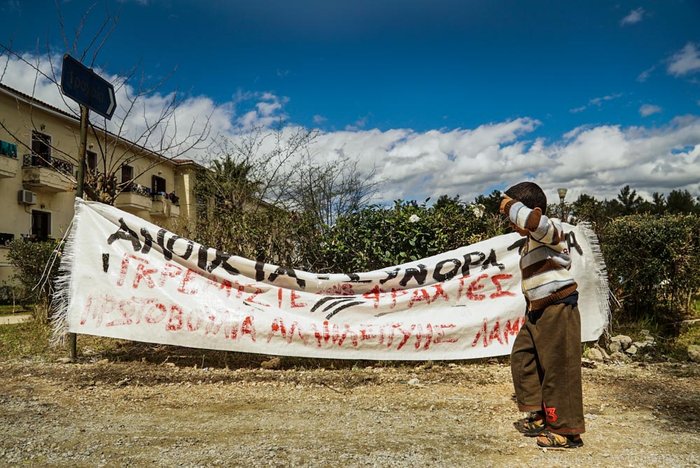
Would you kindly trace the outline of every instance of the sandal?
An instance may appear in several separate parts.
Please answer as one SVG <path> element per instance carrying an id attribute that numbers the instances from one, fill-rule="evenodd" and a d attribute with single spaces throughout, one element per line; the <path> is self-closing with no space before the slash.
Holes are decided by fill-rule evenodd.
<path id="1" fill-rule="evenodd" d="M 544 448 L 560 449 L 579 448 L 583 446 L 583 441 L 579 435 L 566 436 L 554 433 L 547 430 L 540 434 L 537 439 L 537 445 Z"/>
<path id="2" fill-rule="evenodd" d="M 531 412 L 528 417 L 520 419 L 513 423 L 514 428 L 528 437 L 535 437 L 542 433 L 545 429 L 544 418 L 540 412 Z"/>

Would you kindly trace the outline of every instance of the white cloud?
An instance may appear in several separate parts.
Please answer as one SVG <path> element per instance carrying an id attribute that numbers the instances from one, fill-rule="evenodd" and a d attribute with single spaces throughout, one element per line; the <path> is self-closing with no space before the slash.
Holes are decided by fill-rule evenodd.
<path id="1" fill-rule="evenodd" d="M 668 61 L 668 65 L 667 69 L 668 73 L 677 77 L 693 73 L 700 71 L 700 53 L 695 43 L 689 42 L 684 47 L 684 48 L 674 54 Z"/>
<path id="2" fill-rule="evenodd" d="M 133 108 L 129 108 L 129 103 L 137 91 L 129 83 L 123 84 L 123 78 L 96 69 L 96 72 L 115 85 L 115 91 L 117 106 L 112 120 L 106 122 L 96 114 L 91 113 L 91 120 L 99 126 L 105 126 L 109 130 L 147 148 L 157 151 L 175 141 L 183 143 L 184 147 L 189 146 L 194 140 L 187 135 L 203 134 L 208 120 L 211 135 L 231 132 L 234 127 L 232 123 L 234 103 L 217 104 L 205 96 L 194 96 L 182 99 L 172 93 L 168 94 L 153 93 L 140 98 Z M 80 115 L 77 105 L 70 99 L 64 98 L 54 80 L 60 80 L 61 57 L 34 56 L 28 53 L 18 57 L 7 58 L 7 68 L 4 60 L 0 60 L 0 70 L 5 69 L 2 83 L 76 116 Z M 178 105 L 173 109 L 172 118 L 158 126 L 153 132 L 146 132 L 147 128 L 162 117 L 163 109 L 169 105 L 174 99 Z"/>
<path id="3" fill-rule="evenodd" d="M 315 114 L 312 119 L 314 124 L 316 125 L 320 125 L 324 124 L 327 120 L 327 118 L 319 114 Z"/>
<path id="4" fill-rule="evenodd" d="M 366 126 L 368 118 L 368 116 L 363 116 L 365 117 L 358 118 L 354 123 L 347 125 L 346 124 L 345 130 L 348 131 L 356 131 L 362 129 Z"/>
<path id="5" fill-rule="evenodd" d="M 651 75 L 651 73 L 656 69 L 656 65 L 651 67 L 643 71 L 638 75 L 637 80 L 639 82 L 646 82 Z"/>
<path id="6" fill-rule="evenodd" d="M 288 101 L 287 97 L 280 97 L 270 92 L 264 92 L 262 93 L 246 93 L 244 97 L 239 95 L 237 102 L 237 107 L 245 107 L 240 104 L 252 100 L 257 101 L 253 108 L 245 113 L 237 119 L 237 123 L 241 131 L 246 131 L 253 128 L 268 127 L 276 124 L 280 124 L 287 120 L 288 116 L 281 111 Z"/>
<path id="7" fill-rule="evenodd" d="M 645 14 L 645 10 L 641 7 L 640 7 L 633 10 L 627 15 L 620 20 L 620 25 L 623 26 L 634 24 L 641 22 Z"/>
<path id="8" fill-rule="evenodd" d="M 622 93 L 614 93 L 616 94 L 607 95 L 590 99 L 588 103 L 582 106 L 570 109 L 570 113 L 579 113 L 584 111 L 591 107 L 601 107 L 606 102 L 614 100 L 620 98 L 622 95 Z"/>
<path id="9" fill-rule="evenodd" d="M 689 117 L 674 120 L 668 127 L 652 130 L 641 127 L 598 126 L 578 128 L 567 133 L 566 138 L 547 144 L 542 139 L 530 140 L 529 135 L 539 124 L 536 120 L 524 119 L 483 125 L 474 129 L 462 129 L 419 133 L 408 129 L 396 129 L 383 132 L 375 129 L 355 132 L 330 132 L 321 134 L 312 150 L 319 160 L 332 159 L 342 154 L 359 159 L 361 168 L 377 167 L 376 176 L 380 182 L 379 201 L 387 202 L 397 198 L 421 199 L 442 194 L 459 194 L 468 199 L 489 191 L 495 186 L 504 187 L 524 179 L 536 180 L 546 189 L 548 196 L 556 200 L 556 188 L 563 185 L 570 188 L 570 201 L 585 192 L 600 197 L 614 198 L 622 186 L 629 184 L 645 195 L 657 191 L 666 193 L 675 188 L 687 189 L 696 194 L 700 193 L 700 118 Z"/>
<path id="10" fill-rule="evenodd" d="M 344 157 L 357 160 L 359 169 L 369 174 L 374 168 L 378 184 L 377 202 L 389 202 L 398 198 L 419 200 L 432 196 L 460 194 L 466 200 L 525 179 L 534 180 L 541 184 L 551 199 L 556 200 L 556 187 L 565 186 L 570 190 L 567 199 L 574 200 L 583 192 L 600 197 L 614 198 L 622 186 L 629 184 L 645 196 L 655 191 L 666 193 L 673 189 L 686 189 L 696 195 L 700 193 L 700 117 L 684 116 L 661 128 L 623 127 L 613 125 L 583 126 L 572 129 L 553 141 L 537 138 L 532 134 L 542 123 L 529 117 L 484 124 L 474 128 L 433 130 L 421 132 L 405 128 L 383 130 L 359 127 L 366 124 L 366 118 L 360 119 L 352 130 L 320 132 L 309 151 L 316 162 L 335 161 Z M 227 103 L 219 104 L 205 96 L 191 96 L 176 109 L 177 127 L 171 126 L 163 130 L 165 135 L 181 137 L 192 125 L 196 130 L 203 125 L 202 116 L 210 116 L 211 133 L 237 139 L 242 132 L 283 122 L 282 135 L 287 139 L 297 128 L 286 120 L 285 107 L 288 100 L 269 92 L 238 92 Z M 34 87 L 34 76 L 13 59 L 2 82 L 61 108 L 66 108 L 54 84 L 40 76 Z M 144 129 L 143 117 L 155 119 L 172 94 L 153 94 L 146 96 L 137 112 L 126 118 L 124 135 L 133 139 Z M 126 95 L 135 91 L 128 84 L 119 89 L 117 99 L 120 104 L 115 119 L 124 117 L 123 105 Z M 599 106 L 621 95 L 614 94 L 589 100 L 587 106 Z M 50 71 L 46 57 L 38 60 L 41 70 Z M 197 159 L 204 156 L 195 150 L 183 156 Z M 113 83 L 120 78 L 102 73 Z M 267 138 L 263 145 L 273 145 L 274 138 Z M 26 60 L 34 62 L 37 58 L 27 55 Z M 317 115 L 314 122 L 324 117 Z"/>
<path id="11" fill-rule="evenodd" d="M 527 137 L 540 124 L 536 120 L 524 119 L 483 125 L 475 129 L 437 130 L 421 133 L 406 129 L 322 133 L 312 149 L 319 160 L 331 159 L 343 154 L 359 159 L 361 168 L 377 167 L 376 179 L 381 181 L 377 200 L 387 202 L 397 198 L 421 199 L 442 194 L 461 194 L 464 199 L 470 199 L 497 186 L 504 187 L 524 179 L 537 180 L 547 191 L 547 195 L 556 199 L 556 187 L 569 186 L 571 201 L 583 192 L 600 197 L 614 198 L 622 186 L 630 184 L 641 193 L 668 192 L 675 188 L 687 189 L 696 194 L 700 191 L 700 118 L 675 119 L 668 127 L 653 130 L 637 127 L 623 128 L 616 126 L 581 127 L 567 133 L 566 138 L 549 144 L 540 139 L 531 140 Z"/>
<path id="12" fill-rule="evenodd" d="M 658 113 L 662 112 L 662 110 L 660 106 L 649 104 L 644 104 L 639 108 L 639 112 L 641 116 L 645 117 Z"/>

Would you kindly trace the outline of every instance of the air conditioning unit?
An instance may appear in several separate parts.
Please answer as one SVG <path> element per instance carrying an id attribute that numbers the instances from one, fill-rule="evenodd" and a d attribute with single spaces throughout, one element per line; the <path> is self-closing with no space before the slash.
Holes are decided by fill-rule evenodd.
<path id="1" fill-rule="evenodd" d="M 36 204 L 36 195 L 34 192 L 27 190 L 20 190 L 18 193 L 18 203 L 28 205 L 32 205 Z"/>

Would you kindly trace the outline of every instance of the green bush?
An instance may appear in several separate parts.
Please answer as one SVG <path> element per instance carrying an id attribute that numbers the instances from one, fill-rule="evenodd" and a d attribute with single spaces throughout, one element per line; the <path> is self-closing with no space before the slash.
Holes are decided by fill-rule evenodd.
<path id="1" fill-rule="evenodd" d="M 21 298 L 19 296 L 18 291 L 21 289 L 18 287 L 4 282 L 0 284 L 0 305 L 13 305 L 19 303 Z"/>
<path id="2" fill-rule="evenodd" d="M 257 259 L 289 267 L 312 271 L 322 268 L 323 264 L 319 264 L 319 252 L 318 248 L 320 232 L 309 216 L 286 211 L 271 207 L 262 207 L 247 209 L 230 208 L 226 213 L 218 209 L 199 215 L 196 233 L 193 237 L 197 242 L 224 250 L 249 259 Z"/>
<path id="3" fill-rule="evenodd" d="M 17 239 L 10 242 L 8 257 L 11 264 L 17 269 L 14 277 L 20 287 L 20 303 L 25 304 L 36 303 L 49 304 L 53 285 L 58 272 L 60 258 L 51 259 L 58 245 L 57 241 L 37 242 L 21 239 Z"/>
<path id="4" fill-rule="evenodd" d="M 396 201 L 392 208 L 372 206 L 350 215 L 340 217 L 324 239 L 321 248 L 325 259 L 324 263 L 326 271 L 345 272 L 369 271 L 413 261 L 477 242 L 502 233 L 505 226 L 502 219 L 495 215 L 484 213 L 483 207 L 462 203 L 456 198 L 441 197 L 432 207 L 412 201 Z"/>
<path id="5" fill-rule="evenodd" d="M 634 320 L 645 318 L 653 318 L 666 323 L 676 321 L 691 311 L 693 294 L 700 288 L 700 218 L 696 215 L 671 215 L 659 217 L 648 215 L 636 215 L 613 219 L 604 229 L 602 247 L 609 274 L 611 287 L 622 304 L 624 318 Z"/>

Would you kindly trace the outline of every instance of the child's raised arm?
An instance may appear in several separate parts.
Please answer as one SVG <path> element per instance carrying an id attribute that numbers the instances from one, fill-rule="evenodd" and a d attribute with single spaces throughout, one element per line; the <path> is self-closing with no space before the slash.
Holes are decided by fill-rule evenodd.
<path id="1" fill-rule="evenodd" d="M 500 206 L 500 211 L 508 217 L 512 223 L 522 230 L 529 232 L 532 238 L 539 243 L 555 245 L 562 241 L 563 231 L 560 220 L 556 219 L 551 219 L 544 215 L 539 207 L 531 209 L 526 206 L 520 201 L 504 196 Z"/>

